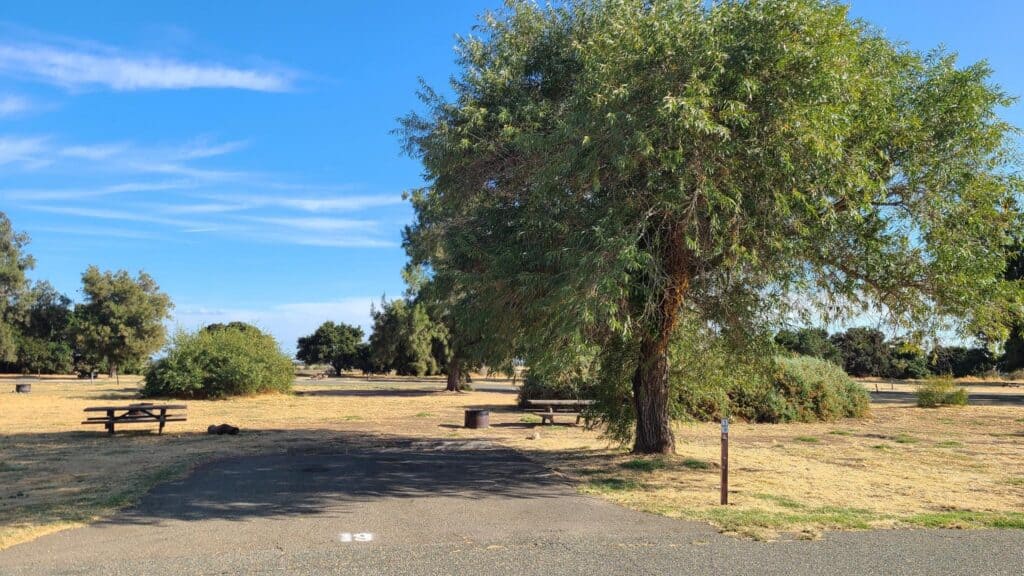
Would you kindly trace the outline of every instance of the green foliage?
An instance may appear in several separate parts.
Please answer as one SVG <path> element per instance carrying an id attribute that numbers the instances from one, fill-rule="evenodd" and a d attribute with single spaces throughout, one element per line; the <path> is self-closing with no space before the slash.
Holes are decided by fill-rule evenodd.
<path id="1" fill-rule="evenodd" d="M 67 374 L 73 371 L 73 357 L 70 345 L 65 342 L 47 340 L 35 337 L 21 335 L 17 341 L 17 355 L 14 367 L 17 371 L 25 373 L 48 374 Z"/>
<path id="2" fill-rule="evenodd" d="M 438 358 L 445 353 L 446 332 L 443 326 L 433 321 L 428 314 L 425 306 L 402 299 L 398 299 L 390 302 L 382 301 L 379 309 L 375 307 L 371 312 L 374 323 L 370 341 L 374 371 L 383 372 L 394 370 L 400 375 L 410 375 L 421 376 L 439 374 L 444 363 L 444 358 Z"/>
<path id="3" fill-rule="evenodd" d="M 968 401 L 968 392 L 965 388 L 957 386 L 950 376 L 940 376 L 928 379 L 925 383 L 918 386 L 916 393 L 918 406 L 928 408 L 950 405 L 966 405 Z"/>
<path id="4" fill-rule="evenodd" d="M 939 375 L 949 375 L 954 377 L 975 376 L 984 374 L 995 369 L 997 363 L 988 350 L 984 348 L 968 348 L 960 346 L 938 346 L 931 352 L 928 366 L 931 373 Z"/>
<path id="5" fill-rule="evenodd" d="M 75 308 L 72 330 L 76 347 L 89 363 L 95 366 L 102 362 L 106 363 L 110 372 L 116 374 L 121 366 L 140 362 L 161 348 L 166 340 L 166 331 L 163 322 L 169 315 L 172 305 L 170 298 L 159 290 L 159 285 L 147 274 L 141 271 L 134 279 L 127 271 L 103 272 L 91 265 L 82 276 L 85 301 Z"/>
<path id="6" fill-rule="evenodd" d="M 338 375 L 345 370 L 361 367 L 360 348 L 363 338 L 363 332 L 361 328 L 343 323 L 336 323 L 329 321 L 323 323 L 312 335 L 298 338 L 296 358 L 308 364 L 330 364 Z"/>
<path id="7" fill-rule="evenodd" d="M 775 337 L 775 342 L 784 349 L 797 355 L 816 357 L 841 365 L 843 361 L 842 355 L 833 342 L 829 340 L 829 336 L 826 330 L 818 328 L 802 328 L 795 330 L 783 330 L 778 332 Z"/>
<path id="8" fill-rule="evenodd" d="M 909 341 L 898 341 L 890 345 L 891 355 L 890 369 L 888 376 L 901 379 L 921 379 L 926 377 L 930 374 L 927 355 L 919 345 Z"/>
<path id="9" fill-rule="evenodd" d="M 451 100 L 426 87 L 422 92 L 427 112 L 403 119 L 406 150 L 423 162 L 426 187 L 410 192 L 417 218 L 405 235 L 409 244 L 424 246 L 423 261 L 446 292 L 448 308 L 478 318 L 475 332 L 503 342 L 531 367 L 569 362 L 581 351 L 596 351 L 603 376 L 620 378 L 603 406 L 616 421 L 621 411 L 635 411 L 637 450 L 671 450 L 667 344 L 682 311 L 725 333 L 761 334 L 791 313 L 822 313 L 829 322 L 877 309 L 902 326 L 926 326 L 937 317 L 958 318 L 965 332 L 1005 336 L 1008 304 L 1019 300 L 1021 287 L 1002 278 L 1005 243 L 1019 213 L 1014 130 L 997 113 L 1014 101 L 991 81 L 992 71 L 985 62 L 964 66 L 942 50 L 924 54 L 885 39 L 876 28 L 850 17 L 843 3 L 812 0 L 729 2 L 591 0 L 544 6 L 523 0 L 485 18 L 476 34 L 460 39 Z M 629 355 L 634 374 L 623 374 L 612 365 Z"/>
<path id="10" fill-rule="evenodd" d="M 846 417 L 861 417 L 867 414 L 869 405 L 869 395 L 863 387 L 854 382 L 840 369 L 831 363 L 807 357 L 777 359 L 778 365 L 773 375 L 771 390 L 760 405 L 756 406 L 751 419 L 764 422 L 803 422 L 830 421 Z"/>
<path id="11" fill-rule="evenodd" d="M 34 267 L 34 259 L 23 251 L 29 240 L 27 234 L 15 232 L 10 221 L 4 213 L 0 211 L 0 362 L 13 362 L 17 360 L 17 345 L 18 331 L 14 324 L 13 309 L 18 299 L 24 292 L 27 287 L 26 272 Z"/>
<path id="12" fill-rule="evenodd" d="M 884 333 L 877 329 L 856 327 L 848 329 L 846 332 L 834 335 L 831 339 L 840 352 L 842 359 L 841 364 L 846 372 L 853 376 L 888 376 L 892 367 L 891 352 Z"/>
<path id="13" fill-rule="evenodd" d="M 282 353 L 273 337 L 251 326 L 247 328 L 229 327 L 212 330 L 201 330 L 192 334 L 181 332 L 174 335 L 164 357 L 154 362 L 145 373 L 144 395 L 152 397 L 199 398 L 220 398 L 269 392 L 285 392 L 290 390 L 293 379 L 293 367 L 290 359 Z"/>

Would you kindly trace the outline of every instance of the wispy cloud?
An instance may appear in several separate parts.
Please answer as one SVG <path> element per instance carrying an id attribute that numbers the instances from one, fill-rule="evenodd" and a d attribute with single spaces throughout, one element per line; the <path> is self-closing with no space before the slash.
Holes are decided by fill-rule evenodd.
<path id="1" fill-rule="evenodd" d="M 378 225 L 376 221 L 370 220 L 362 220 L 327 218 L 279 217 L 252 217 L 247 220 L 255 222 L 312 231 L 337 231 L 360 230 L 375 230 Z"/>
<path id="2" fill-rule="evenodd" d="M 88 219 L 111 220 L 140 223 L 148 223 L 174 227 L 183 229 L 194 228 L 201 228 L 207 225 L 206 223 L 182 219 L 167 218 L 137 211 L 133 211 L 75 206 L 30 205 L 23 208 L 39 212 L 71 216 Z"/>
<path id="3" fill-rule="evenodd" d="M 158 56 L 125 54 L 112 48 L 100 46 L 65 46 L 57 44 L 0 42 L 0 73 L 72 89 L 105 88 L 119 91 L 209 88 L 224 88 L 268 92 L 283 92 L 291 90 L 293 73 L 279 70 L 261 70 L 241 68 L 215 63 L 188 62 Z"/>
<path id="4" fill-rule="evenodd" d="M 30 111 L 33 107 L 32 103 L 26 98 L 13 95 L 0 96 L 0 117 L 6 117 L 18 115 Z"/>
<path id="5" fill-rule="evenodd" d="M 112 195 L 187 189 L 191 186 L 190 181 L 174 181 L 144 182 L 130 182 L 87 188 L 49 188 L 0 190 L 0 198 L 12 201 L 43 201 L 66 200 L 82 200 Z"/>
<path id="6" fill-rule="evenodd" d="M 312 333 L 322 322 L 328 319 L 347 323 L 362 327 L 365 333 L 369 335 L 371 325 L 370 308 L 376 299 L 369 297 L 351 297 L 339 300 L 319 302 L 304 302 L 280 304 L 263 308 L 221 308 L 178 306 L 174 312 L 174 321 L 184 328 L 194 330 L 211 323 L 219 322 L 242 321 L 252 323 L 274 334 L 284 350 L 293 352 L 298 337 Z"/>
<path id="7" fill-rule="evenodd" d="M 47 139 L 43 137 L 6 137 L 0 136 L 0 166 L 7 165 L 15 165 L 28 168 L 38 168 L 49 164 L 50 160 L 45 156 Z"/>
<path id="8" fill-rule="evenodd" d="M 211 199 L 235 203 L 253 208 L 262 207 L 278 207 L 314 213 L 325 212 L 352 211 L 401 204 L 403 201 L 400 194 L 380 195 L 359 195 L 304 197 L 293 195 L 231 195 L 213 194 L 207 196 Z"/>

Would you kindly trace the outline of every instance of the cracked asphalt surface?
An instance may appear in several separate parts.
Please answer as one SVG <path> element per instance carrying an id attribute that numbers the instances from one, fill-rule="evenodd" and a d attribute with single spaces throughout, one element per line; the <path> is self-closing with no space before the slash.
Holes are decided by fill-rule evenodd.
<path id="1" fill-rule="evenodd" d="M 369 446 L 362 444 L 329 453 L 300 453 L 221 460 L 202 466 L 187 478 L 156 487 L 138 505 L 107 521 L 50 535 L 0 552 L 0 574 L 7 576 L 83 575 L 386 574 L 782 574 L 791 575 L 1024 574 L 1024 531 L 913 530 L 827 533 L 822 540 L 761 543 L 719 535 L 710 526 L 639 513 L 577 493 L 558 476 L 513 451 L 485 443 L 432 441 Z"/>

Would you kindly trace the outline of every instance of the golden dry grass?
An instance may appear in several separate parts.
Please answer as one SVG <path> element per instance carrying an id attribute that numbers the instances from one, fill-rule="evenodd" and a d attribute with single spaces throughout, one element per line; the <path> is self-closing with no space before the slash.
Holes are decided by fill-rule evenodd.
<path id="1" fill-rule="evenodd" d="M 0 548 L 101 517 L 133 501 L 153 485 L 186 472 L 195 463 L 216 457 L 331 445 L 361 434 L 427 438 L 485 438 L 509 445 L 578 481 L 581 490 L 635 508 L 677 517 L 708 520 L 725 530 L 760 537 L 799 530 L 812 535 L 825 528 L 893 527 L 907 525 L 1024 526 L 1024 408 L 976 406 L 928 411 L 904 405 L 874 406 L 870 419 L 829 424 L 732 425 L 732 506 L 718 507 L 718 427 L 709 423 L 678 426 L 679 456 L 649 462 L 635 459 L 594 432 L 571 426 L 535 427 L 515 407 L 514 390 L 458 394 L 440 392 L 441 380 L 297 380 L 296 395 L 273 395 L 217 401 L 188 401 L 188 423 L 171 423 L 161 437 L 149 426 L 136 426 L 111 438 L 98 426 L 81 426 L 84 406 L 124 404 L 136 398 L 137 381 L 123 378 L 119 387 L 115 382 L 50 379 L 34 383 L 31 395 L 10 394 L 12 379 L 0 380 Z M 492 429 L 461 429 L 462 411 L 468 407 L 491 407 Z M 239 436 L 208 436 L 206 426 L 226 422 L 244 428 Z"/>

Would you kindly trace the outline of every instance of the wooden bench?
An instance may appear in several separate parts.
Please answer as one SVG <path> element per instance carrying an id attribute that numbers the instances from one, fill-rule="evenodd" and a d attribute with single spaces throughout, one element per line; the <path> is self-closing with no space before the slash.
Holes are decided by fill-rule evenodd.
<path id="1" fill-rule="evenodd" d="M 150 423 L 158 423 L 158 434 L 162 434 L 162 430 L 167 422 L 182 422 L 187 420 L 185 413 L 167 413 L 172 410 L 187 410 L 187 405 L 140 403 L 123 406 L 108 406 L 88 407 L 83 410 L 87 412 L 104 412 L 105 416 L 89 416 L 81 424 L 103 424 L 109 434 L 115 434 L 115 425 Z"/>
<path id="2" fill-rule="evenodd" d="M 530 411 L 530 412 L 540 417 L 542 425 L 555 423 L 555 417 L 575 417 L 575 424 L 579 426 L 580 420 L 584 421 L 585 428 L 590 428 L 589 416 L 585 410 L 595 402 L 592 400 L 527 400 L 527 406 L 538 408 Z"/>

